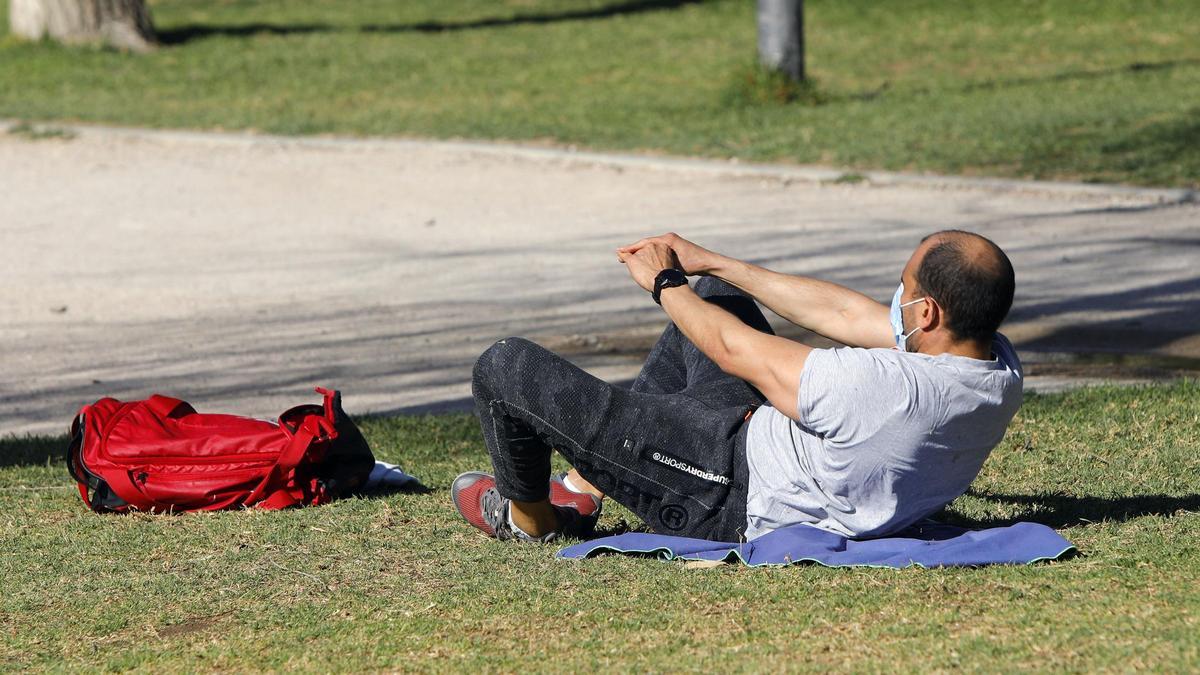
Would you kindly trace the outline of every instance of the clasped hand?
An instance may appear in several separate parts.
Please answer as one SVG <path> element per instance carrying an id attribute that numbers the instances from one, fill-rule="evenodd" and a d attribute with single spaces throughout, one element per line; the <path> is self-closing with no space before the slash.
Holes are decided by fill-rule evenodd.
<path id="1" fill-rule="evenodd" d="M 631 276 L 638 285 L 647 291 L 653 292 L 655 279 L 662 270 L 674 267 L 690 275 L 703 274 L 708 271 L 710 252 L 673 233 L 643 239 L 630 245 L 619 248 L 616 252 L 618 260 L 626 265 Z"/>
<path id="2" fill-rule="evenodd" d="M 618 260 L 625 264 L 629 273 L 635 282 L 646 291 L 653 291 L 657 274 L 666 269 L 679 266 L 675 255 L 669 246 L 658 242 L 651 242 L 633 251 L 618 249 L 617 254 Z"/>

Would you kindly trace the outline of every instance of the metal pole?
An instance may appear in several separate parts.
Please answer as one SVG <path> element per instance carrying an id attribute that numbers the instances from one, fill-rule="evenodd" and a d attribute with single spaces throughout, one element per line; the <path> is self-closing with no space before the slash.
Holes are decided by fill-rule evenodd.
<path id="1" fill-rule="evenodd" d="M 758 51 L 761 63 L 766 67 L 783 72 L 797 82 L 804 81 L 805 74 L 803 28 L 803 0 L 757 0 Z"/>

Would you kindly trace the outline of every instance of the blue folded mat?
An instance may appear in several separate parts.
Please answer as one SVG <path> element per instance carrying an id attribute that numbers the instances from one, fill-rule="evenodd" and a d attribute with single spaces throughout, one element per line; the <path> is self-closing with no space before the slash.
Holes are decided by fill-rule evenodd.
<path id="1" fill-rule="evenodd" d="M 563 558 L 585 558 L 605 553 L 652 554 L 663 560 L 675 559 L 719 561 L 739 560 L 748 566 L 785 565 L 802 562 L 812 562 L 831 567 L 852 566 L 902 568 L 914 565 L 926 567 L 975 566 L 998 564 L 1025 564 L 1056 559 L 1078 549 L 1049 526 L 1027 522 L 981 530 L 971 530 L 930 521 L 924 521 L 892 536 L 859 541 L 803 524 L 782 528 L 742 544 L 641 533 L 629 533 L 592 540 L 561 549 L 557 555 Z"/>

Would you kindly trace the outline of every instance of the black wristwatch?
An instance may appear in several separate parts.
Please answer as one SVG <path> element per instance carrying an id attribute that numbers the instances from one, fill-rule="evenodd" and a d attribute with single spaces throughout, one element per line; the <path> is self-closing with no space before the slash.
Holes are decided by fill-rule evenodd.
<path id="1" fill-rule="evenodd" d="M 654 300 L 657 304 L 661 305 L 661 301 L 660 296 L 663 289 L 688 285 L 688 277 L 681 271 L 674 268 L 668 268 L 663 270 L 656 276 L 652 296 Z"/>

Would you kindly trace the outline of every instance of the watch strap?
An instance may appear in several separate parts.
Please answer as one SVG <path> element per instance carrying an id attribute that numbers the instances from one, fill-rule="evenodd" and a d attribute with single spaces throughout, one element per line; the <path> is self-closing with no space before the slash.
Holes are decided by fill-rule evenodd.
<path id="1" fill-rule="evenodd" d="M 652 296 L 654 300 L 657 304 L 661 305 L 661 293 L 663 289 L 688 285 L 688 277 L 681 271 L 674 268 L 668 268 L 663 270 L 656 276 Z"/>

